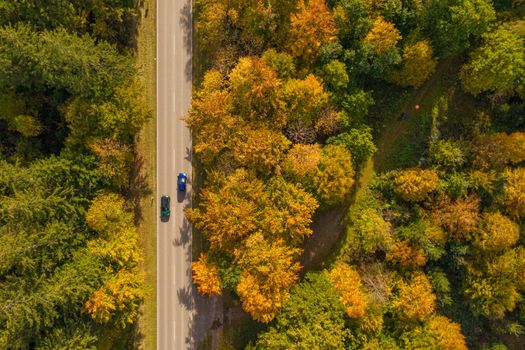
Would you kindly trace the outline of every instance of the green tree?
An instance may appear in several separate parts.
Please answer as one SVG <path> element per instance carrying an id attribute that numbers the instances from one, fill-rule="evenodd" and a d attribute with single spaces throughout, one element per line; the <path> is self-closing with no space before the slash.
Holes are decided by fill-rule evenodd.
<path id="1" fill-rule="evenodd" d="M 481 47 L 474 51 L 469 62 L 461 69 L 461 80 L 464 88 L 469 92 L 476 95 L 482 92 L 493 91 L 505 94 L 511 94 L 515 91 L 523 88 L 523 83 L 522 79 L 525 74 L 525 36 L 516 34 L 502 26 L 497 29 L 483 36 L 483 43 Z"/>
<path id="2" fill-rule="evenodd" d="M 353 163 L 355 169 L 360 169 L 366 162 L 377 150 L 377 148 L 374 143 L 370 127 L 362 127 L 360 128 L 355 128 L 351 129 L 347 132 L 342 133 L 336 136 L 331 137 L 327 140 L 327 144 L 344 145 L 350 153 L 351 151 Z"/>
<path id="3" fill-rule="evenodd" d="M 408 86 L 419 87 L 434 73 L 437 63 L 437 62 L 433 57 L 433 52 L 429 42 L 425 40 L 406 46 L 403 50 L 403 64 L 401 69 L 393 73 L 393 81 L 403 86 Z"/>
<path id="4" fill-rule="evenodd" d="M 344 308 L 335 289 L 322 273 L 308 273 L 302 283 L 292 290 L 290 297 L 283 307 L 278 313 L 275 320 L 270 326 L 268 331 L 259 335 L 256 347 L 258 349 L 313 349 L 317 348 L 334 349 L 345 349 L 345 342 L 348 334 L 345 329 Z"/>

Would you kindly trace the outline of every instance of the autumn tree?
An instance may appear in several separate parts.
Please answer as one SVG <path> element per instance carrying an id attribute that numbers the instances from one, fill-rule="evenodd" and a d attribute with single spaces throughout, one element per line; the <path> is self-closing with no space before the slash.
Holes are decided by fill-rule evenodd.
<path id="1" fill-rule="evenodd" d="M 353 252 L 362 251 L 366 256 L 374 253 L 378 250 L 387 251 L 393 243 L 392 230 L 392 225 L 381 216 L 375 208 L 350 208 L 347 220 L 349 225 L 347 229 L 347 236 L 348 242 L 345 244 L 350 256 L 354 256 Z"/>
<path id="2" fill-rule="evenodd" d="M 392 79 L 398 84 L 404 86 L 420 87 L 434 72 L 437 64 L 437 62 L 433 57 L 433 52 L 429 42 L 425 40 L 423 40 L 407 46 L 403 50 L 403 64 L 401 69 L 393 72 Z"/>
<path id="3" fill-rule="evenodd" d="M 455 240 L 469 238 L 471 231 L 475 230 L 480 219 L 480 203 L 479 199 L 474 196 L 469 196 L 465 198 L 459 198 L 454 201 L 446 200 L 438 204 L 431 214 L 432 221 L 444 228 Z"/>
<path id="4" fill-rule="evenodd" d="M 240 281 L 236 289 L 241 301 L 244 310 L 259 322 L 268 323 L 275 317 L 276 313 L 285 303 L 289 296 L 289 290 L 297 279 L 300 266 L 295 260 L 301 250 L 286 246 L 282 240 L 278 239 L 271 242 L 265 239 L 261 233 L 256 233 L 249 237 L 242 252 L 240 253 L 239 264 L 242 268 Z"/>
<path id="5" fill-rule="evenodd" d="M 132 271 L 122 270 L 105 282 L 103 286 L 93 293 L 85 305 L 87 311 L 93 319 L 100 323 L 105 323 L 112 321 L 124 328 L 135 321 L 139 313 L 139 307 L 145 295 L 142 278 L 141 274 L 137 271 Z"/>
<path id="6" fill-rule="evenodd" d="M 310 0 L 308 1 L 300 0 L 297 12 L 291 15 L 291 28 L 288 46 L 292 56 L 301 58 L 304 62 L 313 63 L 316 58 L 320 46 L 325 43 L 332 41 L 336 39 L 337 29 L 335 25 L 332 13 L 323 0 Z"/>
<path id="7" fill-rule="evenodd" d="M 312 188 L 321 203 L 328 206 L 342 202 L 349 194 L 354 182 L 354 170 L 352 164 L 352 158 L 350 153 L 344 146 L 338 145 L 327 145 L 322 150 L 322 155 L 318 165 L 317 171 L 312 180 Z"/>
<path id="8" fill-rule="evenodd" d="M 408 268 L 415 269 L 422 266 L 426 264 L 426 257 L 424 251 L 420 248 L 412 245 L 406 241 L 402 240 L 395 243 L 387 253 L 386 259 L 394 264 L 398 264 L 402 267 Z"/>
<path id="9" fill-rule="evenodd" d="M 260 128 L 254 129 L 247 126 L 239 130 L 240 135 L 234 145 L 233 157 L 241 165 L 247 168 L 256 170 L 264 174 L 268 174 L 279 164 L 291 142 L 280 132 L 265 128 Z"/>
<path id="10" fill-rule="evenodd" d="M 466 160 L 465 152 L 462 150 L 461 145 L 456 142 L 449 140 L 439 140 L 432 144 L 429 150 L 432 159 L 434 163 L 443 167 L 448 168 L 458 168 L 465 164 Z"/>
<path id="11" fill-rule="evenodd" d="M 474 232 L 474 246 L 484 251 L 493 252 L 501 252 L 515 245 L 519 238 L 520 233 L 519 226 L 508 218 L 497 212 L 488 212 L 483 215 L 482 219 L 480 222 L 479 229 Z"/>
<path id="12" fill-rule="evenodd" d="M 192 263 L 193 280 L 197 287 L 198 292 L 203 295 L 214 295 L 212 294 L 221 295 L 222 292 L 220 275 L 217 266 L 212 263 L 209 259 L 208 255 L 202 252 L 198 260 L 198 261 Z"/>
<path id="13" fill-rule="evenodd" d="M 525 215 L 525 168 L 519 168 L 511 170 L 509 169 L 504 172 L 506 182 L 504 186 L 504 192 L 503 196 L 501 200 L 504 205 L 506 209 L 511 215 L 519 217 Z"/>
<path id="14" fill-rule="evenodd" d="M 401 318 L 407 321 L 423 321 L 429 318 L 434 313 L 436 297 L 432 291 L 432 287 L 427 277 L 422 273 L 418 273 L 413 275 L 411 279 L 407 282 L 403 281 L 399 281 L 399 292 L 397 296 L 393 301 L 393 307 Z"/>
<path id="15" fill-rule="evenodd" d="M 388 51 L 393 49 L 401 38 L 401 35 L 393 23 L 385 21 L 383 17 L 379 16 L 374 20 L 372 27 L 368 33 L 363 39 L 363 43 L 371 45 L 373 49 L 376 54 L 382 54 Z"/>
<path id="16" fill-rule="evenodd" d="M 259 58 L 253 57 L 242 57 L 229 75 L 229 84 L 233 99 L 233 103 L 234 111 L 240 115 L 244 120 L 250 122 L 253 126 L 262 125 L 272 129 L 280 129 L 287 123 L 287 116 L 284 112 L 284 103 L 280 96 L 282 82 L 277 76 L 276 72 Z"/>
<path id="17" fill-rule="evenodd" d="M 525 160 L 525 133 L 521 132 L 515 132 L 509 135 L 505 133 L 499 133 L 479 136 L 474 141 L 472 149 L 472 164 L 474 167 L 483 169 L 490 168 L 500 169 L 509 164 L 517 164 Z"/>
<path id="18" fill-rule="evenodd" d="M 304 144 L 295 144 L 288 152 L 282 166 L 283 171 L 285 175 L 296 181 L 301 182 L 305 181 L 315 173 L 321 158 L 321 148 L 319 144 L 306 145 Z"/>
<path id="19" fill-rule="evenodd" d="M 477 96 L 480 92 L 495 91 L 504 94 L 511 94 L 518 88 L 523 88 L 523 83 L 520 79 L 525 75 L 525 37 L 512 32 L 501 25 L 498 29 L 483 36 L 483 45 L 474 51 L 469 62 L 461 69 L 461 79 L 464 89 Z"/>
<path id="20" fill-rule="evenodd" d="M 394 191 L 405 200 L 415 202 L 419 202 L 428 198 L 428 195 L 436 189 L 439 179 L 437 174 L 434 170 L 426 169 L 413 168 L 411 169 L 404 170 L 394 179 L 395 187 Z"/>
<path id="21" fill-rule="evenodd" d="M 116 188 L 127 188 L 129 181 L 129 172 L 133 156 L 132 151 L 130 146 L 115 141 L 111 139 L 95 139 L 89 146 L 93 153 L 99 157 L 99 169 L 102 174 L 114 184 Z"/>
<path id="22" fill-rule="evenodd" d="M 128 215 L 125 210 L 125 201 L 121 196 L 115 193 L 109 193 L 100 195 L 94 198 L 86 214 L 86 221 L 90 228 L 101 233 L 121 226 L 122 222 L 128 219 Z"/>
<path id="23" fill-rule="evenodd" d="M 284 85 L 282 91 L 282 97 L 286 104 L 286 113 L 290 122 L 298 120 L 307 125 L 312 125 L 319 115 L 321 111 L 328 103 L 328 95 L 325 91 L 321 82 L 314 75 L 310 74 L 304 80 L 292 79 L 288 80 Z"/>
<path id="24" fill-rule="evenodd" d="M 261 218 L 263 207 L 267 202 L 267 197 L 264 192 L 264 184 L 246 171 L 240 169 L 228 177 L 227 181 L 220 183 L 216 188 L 203 188 L 201 195 L 201 202 L 198 209 L 188 209 L 186 215 L 196 228 L 200 229 L 208 240 L 212 251 L 221 252 L 232 252 L 239 246 L 242 239 L 249 236 L 257 231 L 257 224 Z"/>
<path id="25" fill-rule="evenodd" d="M 340 295 L 340 301 L 345 307 L 347 315 L 351 318 L 359 318 L 364 316 L 367 305 L 366 297 L 362 290 L 361 283 L 361 278 L 358 272 L 351 266 L 345 263 L 337 263 L 327 274 L 329 280 Z"/>
<path id="26" fill-rule="evenodd" d="M 464 335 L 462 334 L 460 325 L 456 323 L 451 321 L 446 317 L 439 315 L 435 315 L 428 323 L 429 332 L 437 337 L 440 348 L 444 350 L 467 350 L 467 347 Z"/>

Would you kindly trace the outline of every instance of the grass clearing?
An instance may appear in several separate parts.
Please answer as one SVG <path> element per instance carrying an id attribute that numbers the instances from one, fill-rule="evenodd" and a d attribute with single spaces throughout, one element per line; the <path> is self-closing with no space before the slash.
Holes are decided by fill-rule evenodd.
<path id="1" fill-rule="evenodd" d="M 140 234 L 140 242 L 144 260 L 141 265 L 148 288 L 148 293 L 141 309 L 141 314 L 138 320 L 135 332 L 134 349 L 156 349 L 156 330 L 157 326 L 156 307 L 156 205 L 155 197 L 156 189 L 156 120 L 155 116 L 156 104 L 156 0 L 145 0 L 141 3 L 140 18 L 137 28 L 136 41 L 136 49 L 137 66 L 140 72 L 139 77 L 143 87 L 145 100 L 152 113 L 152 118 L 147 121 L 140 133 L 136 142 L 135 178 L 137 182 L 138 196 L 136 197 L 138 226 Z"/>

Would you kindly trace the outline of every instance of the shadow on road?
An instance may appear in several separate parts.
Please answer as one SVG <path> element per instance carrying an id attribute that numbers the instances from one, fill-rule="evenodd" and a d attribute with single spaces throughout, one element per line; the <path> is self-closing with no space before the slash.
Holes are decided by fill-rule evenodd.
<path id="1" fill-rule="evenodd" d="M 187 2 L 181 10 L 180 13 L 180 24 L 182 28 L 184 37 L 184 45 L 185 49 L 191 58 L 192 50 L 192 14 L 191 3 Z M 192 61 L 190 58 L 185 64 L 185 76 L 188 81 L 192 82 Z"/>

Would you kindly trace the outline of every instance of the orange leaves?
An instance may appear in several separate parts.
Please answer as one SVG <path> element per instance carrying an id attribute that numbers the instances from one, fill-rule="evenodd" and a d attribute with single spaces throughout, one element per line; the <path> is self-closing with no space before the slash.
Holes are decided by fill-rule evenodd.
<path id="1" fill-rule="evenodd" d="M 310 62 L 315 58 L 321 45 L 335 39 L 337 33 L 337 29 L 334 22 L 333 16 L 323 0 L 310 0 L 308 1 L 300 0 L 297 13 L 291 15 L 291 34 L 289 44 L 292 56 L 304 58 L 305 61 Z"/>
<path id="2" fill-rule="evenodd" d="M 455 240 L 470 238 L 470 232 L 476 228 L 480 217 L 479 214 L 480 200 L 473 196 L 470 196 L 465 198 L 460 198 L 453 202 L 449 201 L 442 202 L 437 209 L 433 211 L 432 216 L 433 221 L 438 224 L 451 234 Z"/>
<path id="3" fill-rule="evenodd" d="M 361 278 L 357 271 L 351 266 L 345 263 L 339 263 L 327 274 L 330 281 L 341 296 L 340 299 L 345 307 L 347 315 L 352 318 L 359 318 L 364 316 L 366 311 L 367 303 L 365 294 L 361 291 Z"/>
<path id="4" fill-rule="evenodd" d="M 408 321 L 414 321 L 416 320 L 423 321 L 433 314 L 435 310 L 436 297 L 432 292 L 432 287 L 427 277 L 422 272 L 413 276 L 413 278 L 407 283 L 403 281 L 399 281 L 399 294 L 397 299 L 393 302 L 393 306 L 402 318 Z"/>
<path id="5" fill-rule="evenodd" d="M 283 100 L 287 103 L 286 112 L 290 121 L 300 120 L 302 122 L 307 125 L 311 125 L 313 123 L 320 113 L 321 109 L 327 105 L 329 98 L 328 94 L 324 89 L 322 83 L 313 74 L 309 74 L 304 80 L 295 79 L 291 79 L 286 82 L 282 90 Z"/>
<path id="6" fill-rule="evenodd" d="M 198 261 L 192 263 L 193 281 L 197 285 L 197 289 L 201 294 L 206 295 L 213 295 L 211 294 L 221 295 L 222 292 L 221 287 L 221 282 L 219 272 L 217 267 L 213 263 L 209 262 L 207 254 L 201 253 Z"/>
<path id="7" fill-rule="evenodd" d="M 305 144 L 296 144 L 290 149 L 283 165 L 283 170 L 293 178 L 301 182 L 314 173 L 318 165 L 321 158 L 321 149 L 319 144 L 313 144 L 309 145 Z"/>
<path id="8" fill-rule="evenodd" d="M 500 169 L 509 164 L 516 164 L 525 160 L 525 133 L 521 132 L 515 132 L 515 133 L 508 135 L 504 133 L 498 133 L 491 135 L 482 135 L 474 142 L 472 163 L 475 167 L 484 169 L 487 168 L 493 168 Z"/>
<path id="9" fill-rule="evenodd" d="M 134 270 L 130 271 L 125 270 L 121 270 L 96 291 L 93 294 L 86 303 L 85 307 L 87 311 L 94 320 L 101 323 L 107 323 L 117 315 L 116 321 L 123 329 L 127 324 L 131 324 L 138 315 L 138 308 L 145 295 L 143 288 L 143 283 L 141 274 Z"/>
<path id="10" fill-rule="evenodd" d="M 394 48 L 399 40 L 402 38 L 399 32 L 393 23 L 385 21 L 383 17 L 379 16 L 374 20 L 372 28 L 368 33 L 363 40 L 363 43 L 372 45 L 373 48 L 376 54 L 381 54 L 386 52 Z"/>
<path id="11" fill-rule="evenodd" d="M 394 191 L 405 200 L 410 201 L 417 202 L 425 200 L 428 196 L 428 194 L 436 189 L 439 179 L 437 174 L 434 170 L 426 169 L 413 168 L 404 170 L 395 178 L 394 182 L 396 186 Z"/>
<path id="12" fill-rule="evenodd" d="M 287 246 L 280 239 L 271 243 L 263 237 L 262 233 L 256 233 L 247 239 L 245 247 L 239 259 L 239 264 L 243 269 L 240 282 L 237 287 L 237 292 L 241 300 L 244 309 L 257 321 L 267 323 L 273 319 L 277 311 L 288 298 L 290 289 L 298 277 L 299 265 L 295 260 L 301 250 Z"/>
<path id="13" fill-rule="evenodd" d="M 400 241 L 395 243 L 392 248 L 388 251 L 386 259 L 389 261 L 396 263 L 404 267 L 415 268 L 419 267 L 424 265 L 426 261 L 425 253 L 421 248 L 415 247 L 411 245 L 405 241 Z"/>

